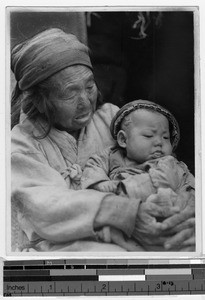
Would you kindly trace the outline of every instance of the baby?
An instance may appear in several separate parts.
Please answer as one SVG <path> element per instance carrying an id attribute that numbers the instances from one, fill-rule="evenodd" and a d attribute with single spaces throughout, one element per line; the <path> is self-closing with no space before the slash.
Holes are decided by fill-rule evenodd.
<path id="1" fill-rule="evenodd" d="M 91 156 L 85 167 L 82 178 L 82 188 L 90 188 L 105 192 L 111 192 L 146 201 L 149 196 L 153 194 L 158 194 L 158 205 L 164 205 L 177 206 L 184 210 L 188 201 L 192 201 L 192 205 L 194 205 L 194 178 L 184 163 L 178 161 L 175 157 L 174 152 L 179 141 L 180 135 L 178 124 L 175 118 L 169 111 L 155 103 L 144 100 L 137 100 L 127 104 L 120 109 L 112 121 L 111 126 L 111 131 L 112 135 L 117 142 L 115 147 L 104 150 L 100 154 Z M 192 198 L 188 194 L 192 193 Z M 136 240 L 138 236 L 133 236 Z M 164 221 L 159 219 L 156 221 Z M 145 249 L 149 251 L 152 249 Z"/>

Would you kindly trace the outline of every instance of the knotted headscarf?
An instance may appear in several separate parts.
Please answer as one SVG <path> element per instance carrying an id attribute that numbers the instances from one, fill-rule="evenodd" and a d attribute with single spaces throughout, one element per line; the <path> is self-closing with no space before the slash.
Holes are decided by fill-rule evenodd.
<path id="1" fill-rule="evenodd" d="M 170 125 L 171 143 L 174 151 L 176 148 L 180 139 L 180 131 L 178 123 L 175 118 L 169 111 L 158 104 L 155 103 L 147 100 L 137 100 L 130 102 L 123 106 L 117 113 L 114 117 L 111 123 L 110 130 L 112 135 L 114 139 L 117 139 L 117 135 L 121 127 L 122 122 L 125 116 L 129 115 L 132 112 L 139 109 L 145 109 L 160 113 L 161 114 L 165 116 L 168 120 Z"/>
<path id="2" fill-rule="evenodd" d="M 26 90 L 61 70 L 67 67 L 80 64 L 80 65 L 84 65 L 92 69 L 90 58 L 88 52 L 88 48 L 78 40 L 76 36 L 72 34 L 68 34 L 61 30 L 56 28 L 52 28 L 44 31 L 38 34 L 32 38 L 14 47 L 11 53 L 11 68 L 15 76 L 17 82 L 18 88 L 22 91 Z"/>

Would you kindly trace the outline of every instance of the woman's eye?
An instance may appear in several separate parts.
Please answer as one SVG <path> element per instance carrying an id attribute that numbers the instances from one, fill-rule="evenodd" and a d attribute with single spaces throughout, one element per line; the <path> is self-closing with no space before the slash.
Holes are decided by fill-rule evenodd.
<path id="1" fill-rule="evenodd" d="M 62 99 L 63 101 L 68 102 L 74 101 L 75 97 L 73 96 L 68 96 L 64 99 Z"/>
<path id="2" fill-rule="evenodd" d="M 76 92 L 72 91 L 74 92 L 66 93 L 67 94 L 63 96 L 62 99 L 63 101 L 64 99 L 64 101 L 73 99 L 76 95 Z"/>
<path id="3" fill-rule="evenodd" d="M 169 140 L 171 138 L 168 136 L 164 136 L 164 139 Z"/>
<path id="4" fill-rule="evenodd" d="M 91 84 L 93 85 L 89 85 L 85 88 L 89 91 L 92 91 L 93 87 L 94 89 L 95 84 Z"/>
<path id="5" fill-rule="evenodd" d="M 75 97 L 76 94 L 74 93 L 72 93 L 68 95 L 67 98 L 69 99 Z"/>
<path id="6" fill-rule="evenodd" d="M 91 86 L 86 88 L 88 92 L 92 91 L 93 87 Z"/>

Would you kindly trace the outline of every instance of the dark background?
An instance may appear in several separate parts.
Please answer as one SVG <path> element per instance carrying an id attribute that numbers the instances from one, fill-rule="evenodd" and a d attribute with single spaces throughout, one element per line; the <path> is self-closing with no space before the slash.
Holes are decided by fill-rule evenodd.
<path id="1" fill-rule="evenodd" d="M 191 172 L 194 173 L 194 46 L 193 23 L 193 12 L 181 11 L 141 12 L 136 11 L 126 12 L 82 12 L 78 13 L 70 12 L 47 12 L 18 11 L 10 13 L 11 47 L 22 41 L 47 28 L 54 27 L 61 27 L 64 31 L 76 34 L 81 41 L 89 45 L 97 83 L 104 97 L 105 102 L 110 102 L 119 106 L 136 99 L 147 99 L 159 103 L 172 112 L 178 121 L 181 131 L 181 139 L 176 152 L 178 159 L 184 161 L 188 166 Z"/>

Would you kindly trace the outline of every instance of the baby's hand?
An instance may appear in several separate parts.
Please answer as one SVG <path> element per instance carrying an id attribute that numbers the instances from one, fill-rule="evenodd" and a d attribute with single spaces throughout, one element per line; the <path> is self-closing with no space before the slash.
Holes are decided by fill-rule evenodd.
<path id="1" fill-rule="evenodd" d="M 112 181 L 102 181 L 104 182 L 100 182 L 93 185 L 92 188 L 99 191 L 104 192 L 110 192 L 115 193 L 117 189 L 117 185 L 116 182 Z"/>

